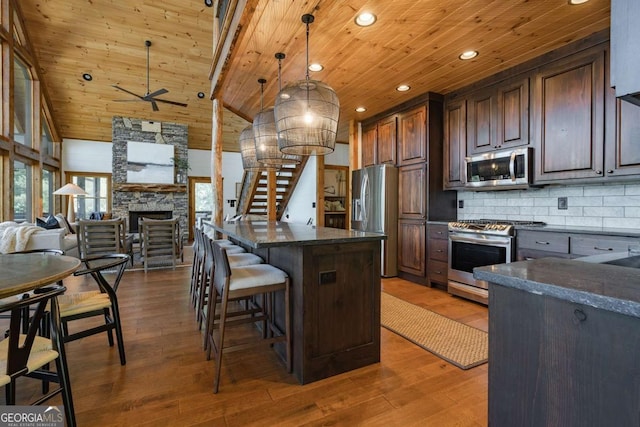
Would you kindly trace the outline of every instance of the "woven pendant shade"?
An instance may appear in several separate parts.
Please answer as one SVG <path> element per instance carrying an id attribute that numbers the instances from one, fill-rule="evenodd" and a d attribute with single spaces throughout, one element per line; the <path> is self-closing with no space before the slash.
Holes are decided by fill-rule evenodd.
<path id="1" fill-rule="evenodd" d="M 259 113 L 254 117 L 253 126 L 256 154 L 257 161 L 266 167 L 279 167 L 284 165 L 301 163 L 301 156 L 284 153 L 280 151 L 278 143 L 278 138 L 275 125 L 274 108 L 270 107 Z"/>
<path id="2" fill-rule="evenodd" d="M 257 160 L 255 146 L 253 130 L 253 126 L 247 126 L 241 133 L 239 139 L 240 148 L 243 167 L 244 170 L 258 170 L 263 168 Z"/>
<path id="3" fill-rule="evenodd" d="M 277 96 L 274 109 L 280 150 L 286 154 L 309 155 L 324 155 L 334 151 L 339 117 L 339 100 L 333 89 L 323 82 L 312 80 L 301 80 L 285 87 Z"/>

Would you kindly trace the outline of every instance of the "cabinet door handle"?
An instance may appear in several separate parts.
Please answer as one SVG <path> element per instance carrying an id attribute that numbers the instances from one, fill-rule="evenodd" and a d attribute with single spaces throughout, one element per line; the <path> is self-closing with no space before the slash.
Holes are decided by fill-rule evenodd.
<path id="1" fill-rule="evenodd" d="M 444 251 L 440 249 L 437 249 L 436 252 L 441 253 Z"/>
<path id="2" fill-rule="evenodd" d="M 601 175 L 604 173 L 600 170 L 596 170 L 595 173 L 599 175 Z"/>
<path id="3" fill-rule="evenodd" d="M 436 269 L 435 274 L 442 274 L 442 272 L 438 270 L 437 271 Z"/>
<path id="4" fill-rule="evenodd" d="M 536 241 L 535 243 L 537 244 L 548 245 L 551 243 L 544 241 Z"/>
<path id="5" fill-rule="evenodd" d="M 612 170 L 607 170 L 608 175 L 609 174 L 613 174 L 615 172 Z"/>
<path id="6" fill-rule="evenodd" d="M 603 251 L 613 251 L 613 248 L 602 248 L 596 246 L 592 249 L 596 250 Z"/>
<path id="7" fill-rule="evenodd" d="M 586 320 L 587 318 L 586 312 L 585 314 L 584 311 L 580 309 L 575 309 L 574 311 L 574 315 L 577 321 L 582 322 Z"/>

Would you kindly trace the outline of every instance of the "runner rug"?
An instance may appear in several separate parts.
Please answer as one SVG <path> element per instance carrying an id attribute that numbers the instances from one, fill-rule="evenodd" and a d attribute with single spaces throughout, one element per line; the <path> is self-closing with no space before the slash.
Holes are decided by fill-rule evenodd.
<path id="1" fill-rule="evenodd" d="M 488 358 L 488 333 L 445 317 L 421 307 L 414 305 L 383 292 L 381 298 L 381 322 L 382 326 L 462 369 L 468 369 L 487 362 Z"/>

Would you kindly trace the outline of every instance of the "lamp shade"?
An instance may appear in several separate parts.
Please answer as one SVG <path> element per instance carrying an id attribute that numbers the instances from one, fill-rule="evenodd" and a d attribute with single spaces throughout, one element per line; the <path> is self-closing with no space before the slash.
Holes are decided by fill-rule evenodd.
<path id="1" fill-rule="evenodd" d="M 277 95 L 274 110 L 279 147 L 284 154 L 306 155 L 324 155 L 334 151 L 337 132 L 340 105 L 335 91 L 328 85 L 320 81 L 305 79 L 288 85 Z"/>
<path id="2" fill-rule="evenodd" d="M 87 195 L 88 193 L 83 189 L 77 185 L 72 183 L 68 183 L 59 189 L 53 192 L 54 195 Z"/>
<path id="3" fill-rule="evenodd" d="M 286 154 L 280 151 L 275 123 L 274 108 L 270 107 L 255 115 L 253 123 L 253 129 L 255 144 L 257 161 L 266 167 L 279 167 L 284 165 L 301 163 L 301 156 L 290 154 Z"/>
<path id="4" fill-rule="evenodd" d="M 239 138 L 239 142 L 242 161 L 243 166 L 244 170 L 258 170 L 264 167 L 257 161 L 255 143 L 254 139 L 253 126 L 246 126 L 241 133 Z"/>

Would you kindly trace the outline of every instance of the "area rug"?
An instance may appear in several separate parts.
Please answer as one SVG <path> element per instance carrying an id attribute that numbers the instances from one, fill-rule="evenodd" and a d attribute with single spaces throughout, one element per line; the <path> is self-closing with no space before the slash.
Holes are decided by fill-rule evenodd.
<path id="1" fill-rule="evenodd" d="M 440 315 L 382 292 L 381 299 L 381 322 L 382 326 L 462 369 L 468 369 L 487 362 L 488 358 L 488 333 Z"/>

